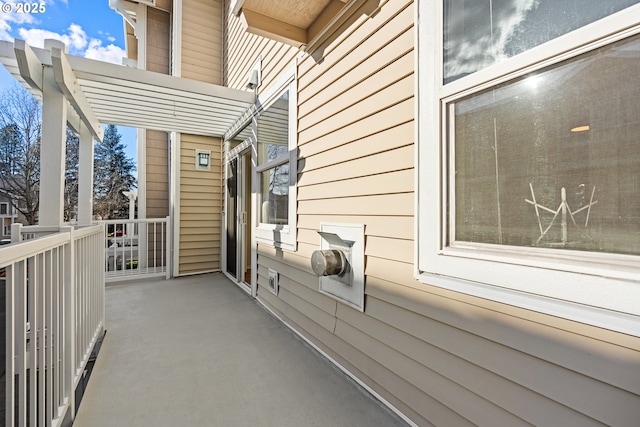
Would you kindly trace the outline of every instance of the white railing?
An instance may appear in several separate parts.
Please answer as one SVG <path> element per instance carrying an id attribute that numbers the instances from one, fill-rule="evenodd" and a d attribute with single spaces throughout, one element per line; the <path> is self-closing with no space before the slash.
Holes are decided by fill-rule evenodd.
<path id="1" fill-rule="evenodd" d="M 143 219 L 130 219 L 99 221 L 105 228 L 105 261 L 106 281 L 109 282 L 147 277 L 161 277 L 170 278 L 170 258 L 171 234 L 168 227 L 169 222 L 167 218 Z"/>
<path id="2" fill-rule="evenodd" d="M 5 426 L 19 425 L 59 426 L 65 418 L 73 420 L 75 416 L 75 392 L 95 344 L 104 331 L 105 312 L 104 275 L 104 229 L 102 225 L 79 228 L 61 227 L 56 229 L 37 227 L 23 227 L 17 223 L 11 235 L 19 242 L 0 248 L 0 266 L 4 271 L 4 282 L 6 301 Z"/>

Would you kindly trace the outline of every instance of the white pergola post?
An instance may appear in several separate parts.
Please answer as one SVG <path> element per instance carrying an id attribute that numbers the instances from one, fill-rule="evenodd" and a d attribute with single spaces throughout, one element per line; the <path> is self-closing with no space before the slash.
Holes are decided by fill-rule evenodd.
<path id="1" fill-rule="evenodd" d="M 42 98 L 42 129 L 40 155 L 39 226 L 61 226 L 64 220 L 63 211 L 66 147 L 67 99 L 58 86 L 55 79 L 54 70 L 50 67 L 43 67 Z M 48 50 L 55 46 L 61 49 L 66 49 L 63 43 L 47 40 L 44 48 Z"/>
<path id="2" fill-rule="evenodd" d="M 138 191 L 123 191 L 123 193 L 129 200 L 129 219 L 134 221 L 135 217 L 135 203 L 138 195 Z M 134 227 L 134 223 L 127 223 L 126 231 L 126 235 L 131 238 L 135 235 Z"/>
<path id="3" fill-rule="evenodd" d="M 93 211 L 93 185 L 94 163 L 94 140 L 91 131 L 84 124 L 80 124 L 79 141 L 79 162 L 78 185 L 78 225 L 90 225 L 92 221 Z"/>

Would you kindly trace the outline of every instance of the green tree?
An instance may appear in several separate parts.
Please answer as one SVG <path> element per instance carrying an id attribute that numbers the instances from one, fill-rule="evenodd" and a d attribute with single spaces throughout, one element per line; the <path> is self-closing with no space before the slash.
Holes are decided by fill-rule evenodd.
<path id="1" fill-rule="evenodd" d="M 129 202 L 128 198 L 124 196 L 123 191 L 130 191 L 136 188 L 136 180 L 133 173 L 136 169 L 133 159 L 126 157 L 125 146 L 121 141 L 121 137 L 115 125 L 108 125 L 105 130 L 103 141 L 95 146 L 94 175 L 94 214 L 105 219 L 123 218 L 128 217 Z"/>
<path id="2" fill-rule="evenodd" d="M 78 184 L 79 162 L 79 137 L 68 128 L 66 134 L 66 167 L 65 176 L 64 199 L 63 212 L 65 221 L 69 221 L 76 218 L 76 213 L 78 202 Z"/>
<path id="3" fill-rule="evenodd" d="M 10 199 L 13 206 L 22 214 L 29 225 L 37 223 L 39 204 L 40 163 L 41 117 L 41 106 L 35 98 L 20 86 L 16 85 L 4 91 L 0 97 L 0 190 Z"/>

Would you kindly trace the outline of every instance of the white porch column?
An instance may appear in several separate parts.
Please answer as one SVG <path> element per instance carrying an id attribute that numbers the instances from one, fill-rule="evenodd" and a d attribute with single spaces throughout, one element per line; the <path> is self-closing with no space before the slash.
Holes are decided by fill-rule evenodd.
<path id="1" fill-rule="evenodd" d="M 42 106 L 42 130 L 40 154 L 40 166 L 39 225 L 44 226 L 61 226 L 64 220 L 63 210 L 66 146 L 67 100 L 55 81 L 54 70 L 50 67 L 43 67 Z M 45 49 L 50 50 L 54 47 L 67 50 L 63 43 L 46 40 Z"/>
<path id="2" fill-rule="evenodd" d="M 79 156 L 78 191 L 78 225 L 87 225 L 91 224 L 93 213 L 93 192 L 94 158 L 94 140 L 91 131 L 83 124 L 81 123 L 79 137 Z"/>
<path id="3" fill-rule="evenodd" d="M 135 202 L 138 195 L 137 191 L 123 191 L 123 195 L 129 198 L 129 219 L 134 221 L 135 217 Z M 134 223 L 127 223 L 126 232 L 127 237 L 133 237 L 135 234 Z"/>

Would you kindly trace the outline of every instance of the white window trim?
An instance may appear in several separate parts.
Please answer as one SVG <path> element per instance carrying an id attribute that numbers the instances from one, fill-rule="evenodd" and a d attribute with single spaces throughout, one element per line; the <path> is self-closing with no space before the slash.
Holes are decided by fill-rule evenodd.
<path id="1" fill-rule="evenodd" d="M 416 224 L 416 277 L 423 283 L 515 306 L 633 335 L 640 337 L 640 257 L 576 252 L 554 253 L 549 258 L 538 254 L 532 258 L 525 248 L 506 247 L 495 250 L 484 250 L 446 247 L 444 226 L 446 219 L 446 158 L 441 139 L 441 131 L 444 121 L 439 98 L 462 94 L 471 81 L 479 87 L 490 79 L 493 86 L 496 80 L 506 81 L 514 77 L 591 49 L 594 44 L 607 45 L 611 40 L 626 37 L 640 32 L 638 20 L 640 4 L 610 16 L 508 60 L 508 71 L 504 64 L 499 64 L 473 74 L 447 86 L 447 93 L 443 95 L 440 50 L 442 43 L 442 2 L 416 1 L 417 28 L 416 37 L 416 90 L 417 96 L 416 157 L 418 161 L 416 183 L 416 208 L 418 213 Z M 567 46 L 582 46 L 568 52 Z"/>
<path id="2" fill-rule="evenodd" d="M 253 205 L 256 210 L 255 238 L 257 242 L 292 251 L 296 251 L 297 227 L 297 88 L 297 61 L 294 61 L 274 82 L 271 86 L 258 96 L 259 111 L 265 110 L 287 90 L 289 90 L 289 138 L 288 157 L 283 157 L 269 161 L 259 166 L 257 160 L 257 140 L 253 153 L 254 166 L 253 171 L 253 177 L 256 199 Z M 261 172 L 289 162 L 289 189 L 288 212 L 288 224 L 284 226 L 264 223 L 259 222 L 261 201 L 260 196 Z M 258 113 L 254 118 L 254 126 L 257 126 Z M 254 134 L 258 135 L 258 129 Z"/>

